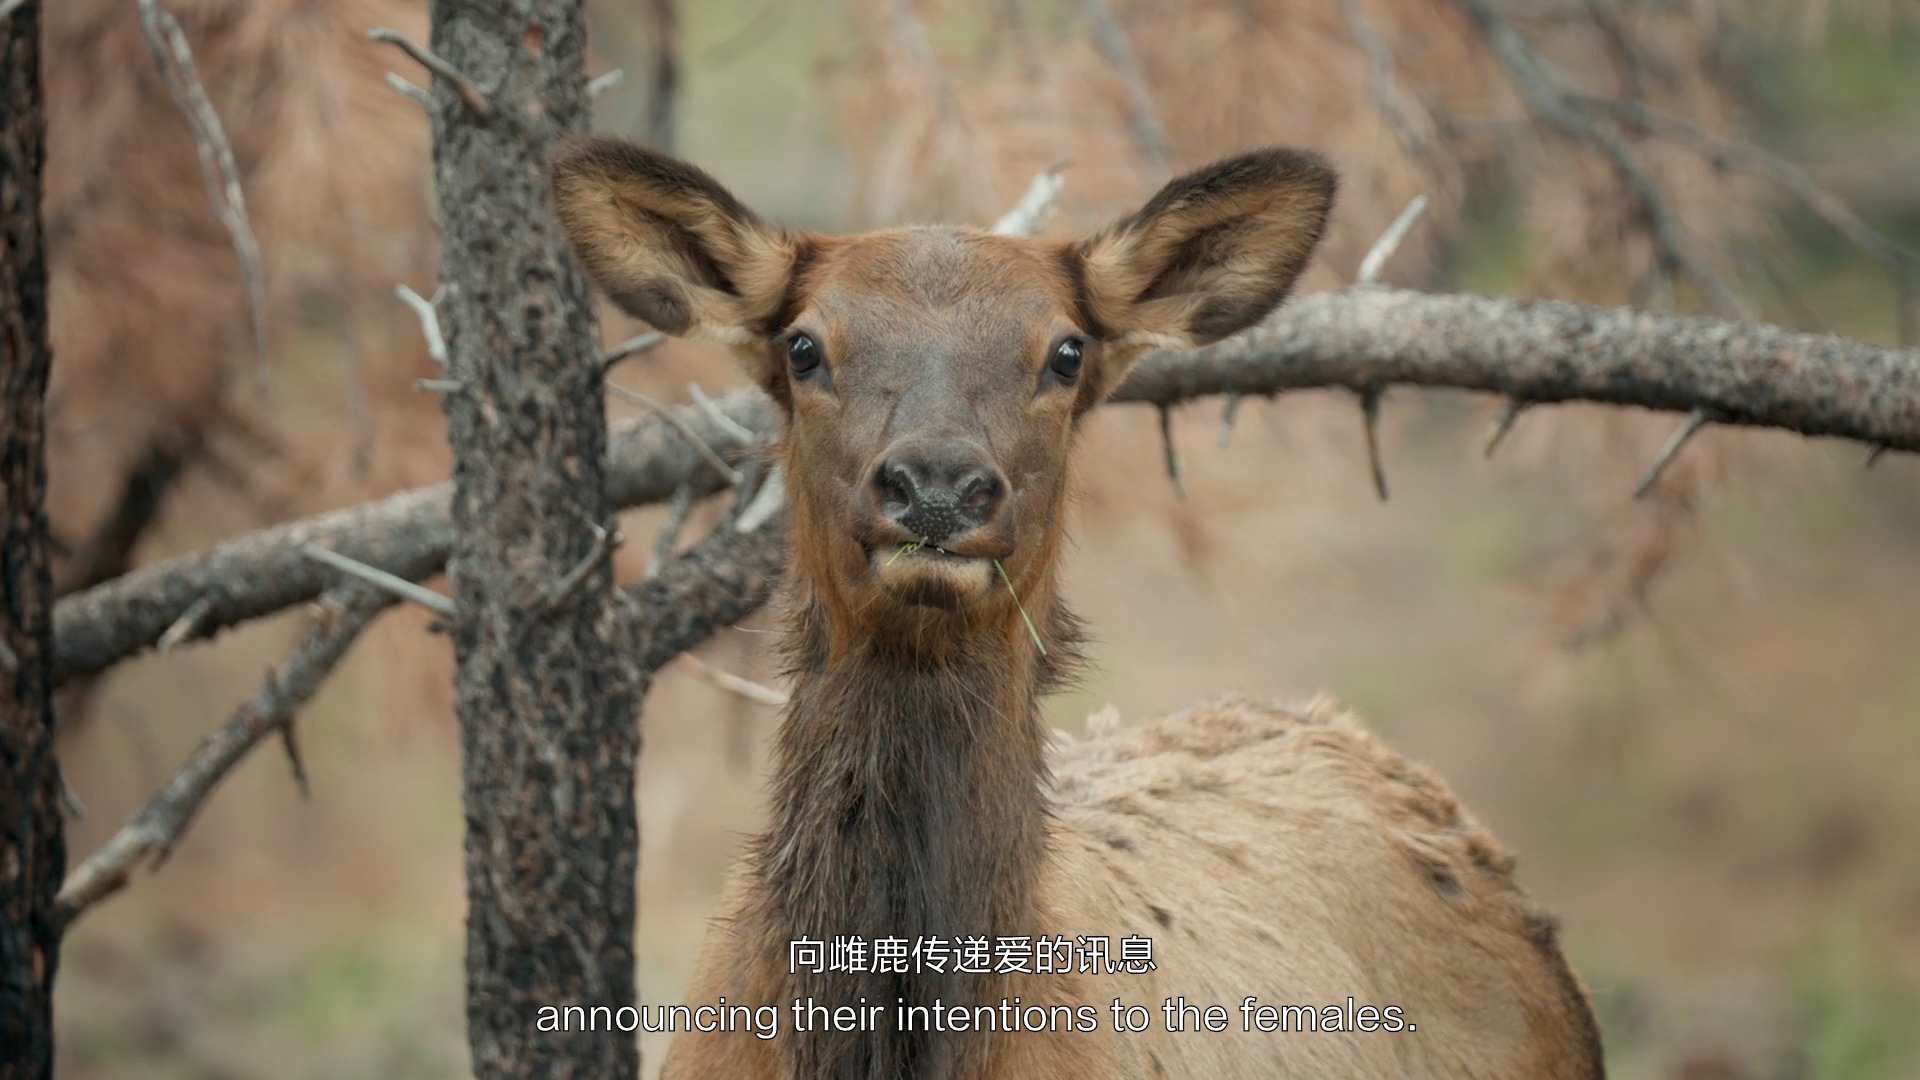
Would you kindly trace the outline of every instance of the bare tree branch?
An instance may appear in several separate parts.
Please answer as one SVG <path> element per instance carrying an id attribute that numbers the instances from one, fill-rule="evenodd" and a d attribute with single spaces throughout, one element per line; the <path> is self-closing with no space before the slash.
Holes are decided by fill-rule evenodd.
<path id="1" fill-rule="evenodd" d="M 735 423 L 723 413 L 717 409 L 713 400 L 696 382 L 688 382 L 687 387 L 689 396 L 694 405 L 711 421 L 743 445 L 751 445 L 761 439 L 760 434 Z"/>
<path id="2" fill-rule="evenodd" d="M 1837 196 L 1819 185 L 1799 166 L 1757 146 L 1718 136 L 1688 120 L 1650 107 L 1638 101 L 1609 99 L 1582 95 L 1577 100 L 1593 107 L 1611 112 L 1638 129 L 1688 145 L 1718 168 L 1737 168 L 1762 177 L 1796 198 L 1847 240 L 1887 267 L 1907 273 L 1920 273 L 1920 254 L 1867 225 Z"/>
<path id="3" fill-rule="evenodd" d="M 1425 195 L 1416 195 L 1378 239 L 1362 260 L 1357 276 L 1357 284 L 1370 285 L 1377 281 L 1387 262 L 1424 214 L 1429 204 Z M 1379 416 L 1385 388 L 1374 384 L 1361 390 L 1359 396 L 1368 461 L 1376 493 L 1383 503 L 1389 496 L 1378 431 Z"/>
<path id="4" fill-rule="evenodd" d="M 674 494 L 670 502 L 667 516 L 661 527 L 655 543 L 655 548 L 646 567 L 645 576 L 650 578 L 656 576 L 671 559 L 694 503 L 691 488 L 682 485 Z"/>
<path id="5" fill-rule="evenodd" d="M 1355 0 L 1340 0 L 1340 6 L 1350 34 L 1367 55 L 1369 63 L 1369 92 L 1376 106 L 1406 150 L 1415 155 L 1425 154 L 1429 144 L 1427 136 L 1414 120 L 1407 96 L 1396 81 L 1390 48 Z"/>
<path id="6" fill-rule="evenodd" d="M 1590 107 L 1612 113 L 1624 123 L 1645 132 L 1672 140 L 1692 148 L 1717 169 L 1735 169 L 1758 176 L 1785 191 L 1847 240 L 1887 269 L 1897 289 L 1897 314 L 1903 344 L 1914 344 L 1913 290 L 1920 273 L 1920 254 L 1869 226 L 1838 197 L 1818 184 L 1797 165 L 1754 145 L 1720 137 L 1685 119 L 1650 107 L 1639 101 L 1582 96 L 1579 100 Z"/>
<path id="7" fill-rule="evenodd" d="M 1149 355 L 1116 392 L 1115 401 L 1169 405 L 1222 393 L 1271 395 L 1292 390 L 1410 386 L 1481 391 L 1536 404 L 1577 400 L 1685 413 L 1704 407 L 1722 424 L 1779 428 L 1814 436 L 1835 436 L 1911 452 L 1920 448 L 1920 352 L 1759 325 L 1558 302 L 1522 303 L 1496 298 L 1429 294 L 1374 286 L 1299 297 L 1261 328 L 1194 353 Z M 55 609 L 55 679 L 98 672 L 154 643 L 202 597 L 209 599 L 201 635 L 313 599 L 334 579 L 299 555 L 299 545 L 310 541 L 412 581 L 441 571 L 452 540 L 446 484 L 248 534 L 202 552 L 149 567 L 60 600 Z M 667 500 L 684 483 L 703 496 L 722 490 L 712 467 L 666 422 L 650 416 L 616 427 L 610 440 L 609 499 L 620 508 Z M 733 423 L 766 439 L 776 428 L 775 408 L 760 394 L 740 391 L 712 401 Z M 673 411 L 723 455 L 749 449 L 697 406 Z"/>
<path id="8" fill-rule="evenodd" d="M 1662 264 L 1678 271 L 1697 288 L 1712 309 L 1723 316 L 1735 317 L 1743 311 L 1737 298 L 1695 251 L 1655 175 L 1607 118 L 1586 107 L 1581 96 L 1568 91 L 1543 60 L 1499 12 L 1493 0 L 1460 0 L 1531 109 L 1570 139 L 1589 144 L 1601 151 L 1612 163 L 1645 210 Z"/>
<path id="9" fill-rule="evenodd" d="M 431 109 L 431 95 L 422 88 L 396 73 L 388 72 L 385 79 L 390 88 L 413 101 L 424 109 Z"/>
<path id="10" fill-rule="evenodd" d="M 788 695 L 761 684 L 714 667 L 689 651 L 680 655 L 679 662 L 703 680 L 719 688 L 759 705 L 775 708 L 784 708 L 788 703 Z"/>
<path id="11" fill-rule="evenodd" d="M 738 513 L 733 522 L 733 529 L 745 533 L 755 532 L 772 519 L 786 505 L 786 485 L 783 466 L 776 462 L 771 467 L 767 478 L 753 497 Z"/>
<path id="12" fill-rule="evenodd" d="M 412 582 L 309 542 L 301 546 L 301 552 L 305 557 L 366 582 L 399 598 L 409 600 L 439 615 L 448 616 L 455 614 L 454 602 L 449 598 Z"/>
<path id="13" fill-rule="evenodd" d="M 454 538 L 450 514 L 451 484 L 442 484 L 396 494 L 372 503 L 322 514 L 246 534 L 205 550 L 144 568 L 56 602 L 54 676 L 57 682 L 98 672 L 153 645 L 188 611 L 205 600 L 197 634 L 201 636 L 311 600 L 337 580 L 331 572 L 302 556 L 301 546 L 309 542 L 408 580 L 419 581 L 441 573 Z M 616 509 L 667 500 L 684 483 L 699 497 L 722 490 L 713 473 L 679 432 L 654 416 L 614 425 L 609 441 L 608 498 Z M 741 392 L 716 399 L 713 406 L 741 429 L 770 433 L 774 424 L 774 407 L 762 394 Z M 675 411 L 710 446 L 731 453 L 747 449 L 699 409 L 688 406 Z"/>
<path id="14" fill-rule="evenodd" d="M 177 620 L 173 623 L 157 642 L 157 648 L 163 652 L 170 651 L 192 638 L 199 632 L 201 621 L 205 618 L 211 607 L 211 603 L 205 596 L 198 600 Z"/>
<path id="15" fill-rule="evenodd" d="M 1427 210 L 1429 201 L 1425 195 L 1416 195 L 1388 227 L 1364 256 L 1357 274 L 1357 284 L 1375 284 L 1386 264 Z M 1379 455 L 1376 426 L 1379 401 L 1377 393 L 1370 407 L 1364 397 L 1362 403 L 1371 467 L 1384 502 L 1385 496 L 1384 470 Z M 1239 393 L 1230 393 L 1223 408 L 1218 431 L 1217 445 L 1224 450 L 1227 446 L 1242 398 Z"/>
<path id="16" fill-rule="evenodd" d="M 742 479 L 740 473 L 735 469 L 689 425 L 680 419 L 677 414 L 650 396 L 607 382 L 606 389 L 620 398 L 647 408 L 681 433 L 698 452 L 703 459 L 732 487 L 739 487 Z"/>
<path id="17" fill-rule="evenodd" d="M 477 118 L 486 118 L 491 112 L 491 105 L 486 96 L 470 79 L 445 59 L 405 37 L 397 31 L 384 27 L 376 27 L 368 32 L 369 39 L 394 45 L 453 89 L 466 108 Z"/>
<path id="18" fill-rule="evenodd" d="M 395 295 L 414 311 L 420 323 L 430 358 L 439 369 L 446 370 L 449 365 L 447 345 L 442 330 L 436 306 L 433 301 L 423 297 L 406 285 L 402 284 L 395 287 Z"/>
<path id="19" fill-rule="evenodd" d="M 624 542 L 624 536 L 617 528 L 611 529 L 594 522 L 587 522 L 588 527 L 595 537 L 594 545 L 589 551 L 555 586 L 545 605 L 550 609 L 557 608 L 574 594 L 592 571 L 607 560 Z"/>
<path id="20" fill-rule="evenodd" d="M 1167 404 L 1226 391 L 1268 395 L 1288 390 L 1342 387 L 1358 393 L 1372 386 L 1405 385 L 1482 391 L 1539 404 L 1577 400 L 1685 413 L 1704 407 L 1723 424 L 1780 428 L 1812 436 L 1836 436 L 1907 451 L 1920 451 L 1920 350 L 1882 347 L 1837 337 L 1704 317 L 1666 315 L 1556 301 L 1528 303 L 1485 297 L 1428 294 L 1374 286 L 1305 296 L 1290 302 L 1277 318 L 1252 331 L 1193 353 L 1145 357 L 1116 392 L 1114 401 Z"/>
<path id="21" fill-rule="evenodd" d="M 1181 475 L 1180 461 L 1174 442 L 1172 427 L 1172 411 L 1169 405 L 1161 405 L 1158 410 L 1159 430 L 1163 446 L 1164 463 L 1168 479 L 1177 499 L 1185 501 L 1186 494 Z"/>
<path id="22" fill-rule="evenodd" d="M 1115 19 L 1104 0 L 1081 0 L 1079 7 L 1092 28 L 1095 45 L 1119 76 L 1127 96 L 1129 122 L 1139 149 L 1149 165 L 1157 171 L 1165 171 L 1173 157 L 1171 141 L 1157 114 L 1151 89 L 1130 39 Z"/>
<path id="23" fill-rule="evenodd" d="M 1638 499 L 1644 498 L 1653 488 L 1666 468 L 1690 439 L 1713 419 L 1711 413 L 1702 409 L 1695 409 L 1689 413 L 1683 423 L 1662 447 L 1655 460 L 1633 491 L 1633 498 Z"/>
<path id="24" fill-rule="evenodd" d="M 676 129 L 675 117 L 680 91 L 681 76 L 679 19 L 675 0 L 650 0 L 647 9 L 652 49 L 645 131 L 647 143 L 659 150 L 670 151 L 674 148 Z"/>
<path id="25" fill-rule="evenodd" d="M 1363 424 L 1363 429 L 1371 476 L 1377 494 L 1381 502 L 1387 501 L 1389 496 L 1387 480 L 1380 450 L 1378 431 L 1379 414 L 1384 391 L 1379 386 L 1370 386 L 1359 391 L 1359 400 Z"/>
<path id="26" fill-rule="evenodd" d="M 168 90 L 187 119 L 199 159 L 210 210 L 229 232 L 238 260 L 251 313 L 256 350 L 256 389 L 265 390 L 270 369 L 269 320 L 264 271 L 259 247 L 251 226 L 232 149 L 220 120 L 200 81 L 189 43 L 177 18 L 158 6 L 158 0 L 139 0 L 140 22 L 146 40 Z"/>
<path id="27" fill-rule="evenodd" d="M 1429 201 L 1425 195 L 1416 195 L 1389 226 L 1363 258 L 1357 274 L 1356 283 L 1368 286 L 1377 282 L 1387 263 L 1427 210 Z"/>
<path id="28" fill-rule="evenodd" d="M 632 356 L 652 350 L 664 341 L 666 336 L 658 331 L 649 331 L 634 336 L 607 350 L 601 357 L 603 370 L 609 370 L 615 365 Z"/>
<path id="29" fill-rule="evenodd" d="M 1017 204 L 998 220 L 989 230 L 993 234 L 1011 236 L 1031 236 L 1037 233 L 1051 212 L 1054 202 L 1065 183 L 1061 174 L 1065 167 L 1063 163 L 1037 175 Z"/>
<path id="30" fill-rule="evenodd" d="M 155 869 L 163 863 L 214 788 L 257 743 L 288 726 L 371 620 L 394 601 L 389 595 L 357 584 L 325 598 L 326 612 L 279 670 L 269 676 L 258 693 L 200 745 L 179 772 L 107 844 L 70 873 L 56 901 L 55 916 L 64 927 L 92 905 L 123 888 L 139 863 L 150 860 Z"/>
<path id="31" fill-rule="evenodd" d="M 284 733 L 371 621 L 399 598 L 384 590 L 357 582 L 321 595 L 322 617 L 278 671 L 270 675 L 258 693 L 200 745 L 177 774 L 104 846 L 68 875 L 54 908 L 63 927 L 99 901 L 122 889 L 143 860 L 158 870 L 217 786 L 258 743 L 277 732 Z M 622 591 L 624 621 L 635 644 L 642 678 L 761 607 L 771 595 L 787 563 L 785 518 L 758 536 L 722 528 L 667 566 L 659 577 Z M 771 704 L 776 693 L 740 678 L 735 693 L 754 686 L 762 703 Z"/>
<path id="32" fill-rule="evenodd" d="M 624 70 L 616 68 L 608 71 L 590 80 L 587 86 L 587 93 L 590 99 L 598 97 L 621 83 L 624 79 Z"/>
<path id="33" fill-rule="evenodd" d="M 1502 406 L 1489 430 L 1489 434 L 1483 449 L 1483 457 L 1490 460 L 1500 444 L 1510 432 L 1520 414 L 1526 407 L 1525 403 L 1517 399 L 1508 399 Z"/>

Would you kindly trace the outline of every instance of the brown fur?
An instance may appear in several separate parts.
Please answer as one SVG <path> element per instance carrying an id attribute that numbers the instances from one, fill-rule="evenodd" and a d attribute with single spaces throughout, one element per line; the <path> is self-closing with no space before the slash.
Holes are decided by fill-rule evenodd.
<path id="1" fill-rule="evenodd" d="M 1321 231 L 1334 190 L 1332 171 L 1311 155 L 1273 150 L 1233 159 L 1175 181 L 1138 213 L 1079 245 L 1019 240 L 945 227 L 835 238 L 789 236 L 752 217 L 706 175 L 641 149 L 581 139 L 554 160 L 556 206 L 585 262 L 611 296 L 678 295 L 675 329 L 733 343 L 788 415 L 783 451 L 794 515 L 788 662 L 795 692 L 776 749 L 771 818 L 722 902 L 690 998 L 782 1007 L 782 1036 L 682 1034 L 665 1067 L 666 1077 L 942 1078 L 1055 1077 L 1592 1077 L 1601 1074 L 1598 1038 L 1584 993 L 1555 946 L 1552 921 L 1513 885 L 1511 860 L 1434 779 L 1319 707 L 1298 714 L 1257 702 L 1225 701 L 1050 754 L 1037 700 L 1072 671 L 1079 630 L 1056 591 L 1070 453 L 1078 421 L 1147 345 L 1212 341 L 1261 319 L 1292 285 Z M 1042 935 L 1150 936 L 1159 968 L 1151 974 L 789 973 L 788 944 L 796 938 Z M 928 438 L 967 447 L 1006 480 L 1007 494 L 983 523 L 927 554 L 875 507 L 877 464 Z M 1026 1005 L 1095 1005 L 1098 1031 L 1031 1033 L 792 1030 L 788 1002 L 989 1005 L 1016 996 Z M 1241 1032 L 1239 1004 L 1249 994 L 1268 1005 L 1397 1005 L 1415 1032 L 1296 1034 Z M 1228 1033 L 1160 1031 L 1158 1003 L 1175 996 L 1232 1010 Z M 1115 998 L 1153 1010 L 1148 1033 L 1116 1034 L 1105 1008 Z M 1087 339 L 1080 373 L 1064 376 L 1052 363 L 1062 340 Z M 818 367 L 794 371 L 785 354 L 797 334 L 817 342 Z"/>

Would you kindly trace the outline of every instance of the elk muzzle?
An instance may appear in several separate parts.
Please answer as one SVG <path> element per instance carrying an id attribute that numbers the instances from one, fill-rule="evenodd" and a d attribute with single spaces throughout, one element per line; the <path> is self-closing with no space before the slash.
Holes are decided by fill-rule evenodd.
<path id="1" fill-rule="evenodd" d="M 901 440 L 881 453 L 870 468 L 865 489 L 866 534 L 874 539 L 870 544 L 870 566 L 883 585 L 907 602 L 954 608 L 990 587 L 993 562 L 1011 555 L 1013 534 L 1009 487 L 1001 472 L 975 442 L 948 437 Z"/>
<path id="2" fill-rule="evenodd" d="M 920 541 L 940 546 L 987 524 L 1003 503 L 1006 486 L 996 470 L 979 459 L 970 446 L 953 439 L 910 447 L 885 456 L 874 469 L 869 486 L 877 508 L 884 517 Z"/>

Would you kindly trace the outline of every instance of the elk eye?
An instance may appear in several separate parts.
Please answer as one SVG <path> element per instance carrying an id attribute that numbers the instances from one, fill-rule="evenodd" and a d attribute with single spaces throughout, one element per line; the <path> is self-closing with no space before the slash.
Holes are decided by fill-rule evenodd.
<path id="1" fill-rule="evenodd" d="M 1049 366 L 1050 371 L 1063 382 L 1070 383 L 1076 379 L 1082 368 L 1084 356 L 1084 342 L 1077 338 L 1068 338 L 1055 347 Z"/>
<path id="2" fill-rule="evenodd" d="M 792 373 L 797 377 L 803 378 L 815 371 L 821 364 L 821 348 L 811 335 L 796 331 L 789 339 L 787 345 L 788 360 Z"/>

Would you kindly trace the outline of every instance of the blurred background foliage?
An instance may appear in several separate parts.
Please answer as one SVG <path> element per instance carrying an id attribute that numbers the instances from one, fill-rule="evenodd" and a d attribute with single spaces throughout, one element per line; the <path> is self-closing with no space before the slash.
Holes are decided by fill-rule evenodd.
<path id="1" fill-rule="evenodd" d="M 1093 674 L 1049 711 L 1066 728 L 1107 702 L 1135 720 L 1229 688 L 1295 699 L 1328 689 L 1411 754 L 1432 762 L 1520 855 L 1524 883 L 1565 918 L 1565 940 L 1602 1009 L 1613 1075 L 1628 1078 L 1864 1078 L 1920 1076 L 1920 543 L 1920 465 L 1895 455 L 1864 471 L 1860 447 L 1709 428 L 1639 502 L 1628 494 L 1677 418 L 1581 407 L 1528 410 L 1490 464 L 1480 453 L 1497 402 L 1396 391 L 1387 398 L 1382 442 L 1394 500 L 1375 500 L 1351 397 L 1317 393 L 1247 403 L 1222 449 L 1216 402 L 1185 407 L 1173 419 L 1188 497 L 1162 482 L 1157 417 L 1111 408 L 1089 421 L 1067 584 L 1096 633 Z M 1051 235 L 1070 235 L 1135 206 L 1172 173 L 1235 150 L 1279 142 L 1321 149 L 1346 177 L 1335 221 L 1307 288 L 1338 288 L 1410 197 L 1434 206 L 1385 274 L 1398 285 L 1706 311 L 1717 280 L 1752 317 L 1891 343 L 1903 334 L 1895 277 L 1788 193 L 1679 139 L 1625 129 L 1702 270 L 1671 274 L 1638 194 L 1604 155 L 1539 120 L 1458 0 L 591 0 L 597 73 L 625 74 L 596 104 L 598 128 L 670 144 L 781 223 L 839 231 L 921 219 L 991 221 L 1046 167 L 1066 166 Z M 385 71 L 425 77 L 364 31 L 382 24 L 426 40 L 420 0 L 172 0 L 233 140 L 266 260 L 274 316 L 272 389 L 250 394 L 248 325 L 229 240 L 207 212 L 192 146 L 122 0 L 44 4 L 50 103 L 49 223 L 54 270 L 53 521 L 69 590 L 267 523 L 443 479 L 448 465 L 437 400 L 411 388 L 431 367 L 393 283 L 431 292 L 435 264 L 425 116 L 382 82 Z M 301 721 L 315 796 L 303 803 L 277 760 L 251 762 L 216 797 L 165 870 L 85 918 L 70 939 L 58 994 L 65 1077 L 462 1076 L 460 816 L 448 649 L 416 612 L 395 612 Z M 1920 9 L 1910 0 L 1506 0 L 1492 6 L 1568 87 L 1607 101 L 1633 101 L 1789 159 L 1884 234 L 1920 247 Z M 644 711 L 641 988 L 649 1000 L 678 999 L 720 877 L 760 815 L 758 775 L 773 715 L 676 667 L 664 672 Z M 60 750 L 87 815 L 71 828 L 76 859 L 105 839 L 280 656 L 299 624 L 289 617 L 138 662 L 64 696 Z M 615 379 L 665 399 L 740 382 L 715 354 L 673 342 L 616 368 Z M 769 680 L 764 615 L 700 650 L 711 665 Z M 663 517 L 657 508 L 628 516 L 622 578 L 639 577 Z M 609 342 L 643 329 L 608 311 Z"/>

